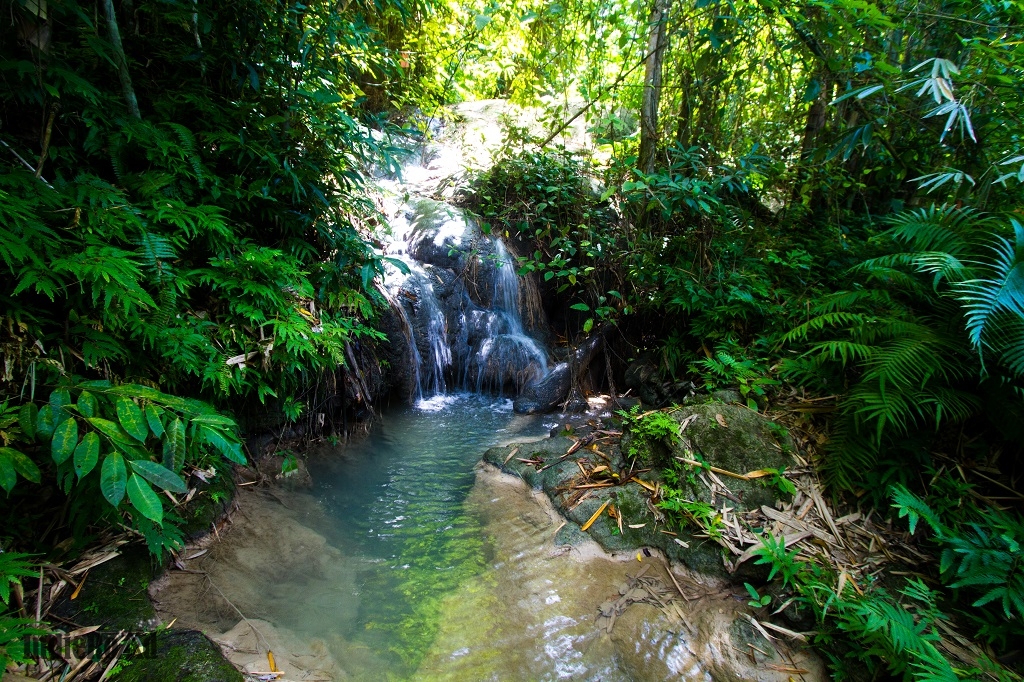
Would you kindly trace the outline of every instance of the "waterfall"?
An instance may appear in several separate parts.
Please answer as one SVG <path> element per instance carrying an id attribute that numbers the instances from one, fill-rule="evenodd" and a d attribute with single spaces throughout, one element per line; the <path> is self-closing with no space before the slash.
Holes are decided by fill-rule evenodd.
<path id="1" fill-rule="evenodd" d="M 487 336 L 483 339 L 469 365 L 470 373 L 475 369 L 475 381 L 472 388 L 478 392 L 491 391 L 502 394 L 506 385 L 511 382 L 518 393 L 527 383 L 541 379 L 547 374 L 547 354 L 537 342 L 524 331 L 520 291 L 520 279 L 516 271 L 516 264 L 501 238 L 493 238 L 494 260 L 493 292 L 490 316 L 487 322 Z"/>
<path id="2" fill-rule="evenodd" d="M 536 288 L 523 289 L 514 255 L 500 237 L 483 234 L 474 218 L 461 208 L 428 197 L 451 196 L 450 178 L 465 169 L 464 150 L 429 144 L 412 148 L 420 152 L 403 164 L 400 174 L 381 173 L 377 183 L 388 193 L 385 203 L 391 235 L 383 251 L 407 264 L 407 273 L 390 267 L 383 283 L 397 312 L 392 342 L 397 347 L 409 346 L 393 378 L 395 385 L 415 386 L 415 395 L 421 399 L 453 389 L 518 396 L 526 386 L 549 375 L 547 349 L 532 335 L 545 326 Z"/>

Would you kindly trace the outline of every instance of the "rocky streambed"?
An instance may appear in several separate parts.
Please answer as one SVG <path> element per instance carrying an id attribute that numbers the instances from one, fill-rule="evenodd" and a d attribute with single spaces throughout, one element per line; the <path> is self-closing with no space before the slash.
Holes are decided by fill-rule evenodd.
<path id="1" fill-rule="evenodd" d="M 627 474 L 631 433 L 621 440 L 611 421 L 576 416 L 542 419 L 512 415 L 510 402 L 475 398 L 383 416 L 389 442 L 370 439 L 366 450 L 344 454 L 349 463 L 331 475 L 348 477 L 350 485 L 366 487 L 366 509 L 386 502 L 387 517 L 360 519 L 351 505 L 340 514 L 331 497 L 351 492 L 338 480 L 328 486 L 315 458 L 311 463 L 316 488 L 241 489 L 231 524 L 182 554 L 181 564 L 150 589 L 161 621 L 206 632 L 236 666 L 250 673 L 268 671 L 268 650 L 286 680 L 388 679 L 443 680 L 752 680 L 827 679 L 821 661 L 799 643 L 780 636 L 767 639 L 758 621 L 769 617 L 747 606 L 750 597 L 729 571 L 729 556 L 697 530 L 668 529 L 649 497 L 663 482 L 640 470 L 626 483 L 590 471 L 601 466 Z M 778 447 L 777 428 L 755 429 L 764 418 L 743 407 L 704 402 L 671 414 L 695 436 L 688 442 L 708 454 L 739 444 L 741 460 L 709 460 L 740 469 L 780 464 L 787 455 Z M 493 438 L 514 441 L 487 449 L 482 463 L 458 445 L 460 437 L 475 442 L 467 422 L 480 421 L 487 411 Z M 740 492 L 750 504 L 772 501 L 768 489 L 759 485 Z M 464 469 L 443 474 L 453 481 L 443 485 L 430 477 L 457 460 Z M 433 488 L 438 507 L 416 495 Z M 389 472 L 373 479 L 365 466 Z M 416 440 L 424 442 L 421 455 L 411 451 Z"/>

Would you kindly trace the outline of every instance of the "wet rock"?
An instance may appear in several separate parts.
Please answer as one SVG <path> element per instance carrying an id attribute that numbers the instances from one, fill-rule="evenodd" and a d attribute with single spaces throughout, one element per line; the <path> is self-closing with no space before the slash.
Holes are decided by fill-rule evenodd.
<path id="1" fill-rule="evenodd" d="M 692 398 L 695 392 L 694 383 L 686 379 L 679 380 L 665 379 L 657 357 L 647 352 L 639 358 L 630 363 L 625 372 L 623 379 L 627 388 L 632 389 L 633 393 L 646 405 L 653 407 L 662 407 L 672 404 L 681 404 Z"/>
<path id="2" fill-rule="evenodd" d="M 551 411 L 566 400 L 572 386 L 572 364 L 565 362 L 558 364 L 545 378 L 533 384 L 527 384 L 513 404 L 515 412 L 522 414 L 533 414 Z M 603 348 L 604 340 L 602 335 L 596 333 L 585 341 L 573 351 L 575 368 L 578 373 L 582 374 L 599 351 Z M 582 407 L 577 411 L 586 411 L 586 407 Z"/>
<path id="3" fill-rule="evenodd" d="M 244 676 L 224 658 L 219 648 L 202 633 L 194 630 L 165 630 L 156 633 L 156 649 L 123 661 L 118 672 L 108 678 L 117 682 L 137 682 L 148 681 L 171 682 L 242 682 Z"/>
<path id="4" fill-rule="evenodd" d="M 533 384 L 527 385 L 514 402 L 514 409 L 516 413 L 525 414 L 535 414 L 551 411 L 564 401 L 571 387 L 571 377 L 569 365 L 565 363 L 558 363 L 545 378 Z"/>
<path id="5" fill-rule="evenodd" d="M 408 209 L 410 213 L 407 217 L 413 228 L 409 246 L 409 256 L 422 263 L 460 272 L 464 265 L 464 255 L 479 236 L 479 232 L 474 221 L 466 217 L 461 209 L 457 209 L 448 204 L 424 198 L 410 200 Z"/>

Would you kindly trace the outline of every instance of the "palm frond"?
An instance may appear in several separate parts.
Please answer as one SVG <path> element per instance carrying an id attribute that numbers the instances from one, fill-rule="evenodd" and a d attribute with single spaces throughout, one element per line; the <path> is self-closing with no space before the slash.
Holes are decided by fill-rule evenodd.
<path id="1" fill-rule="evenodd" d="M 996 313 L 1005 313 L 1015 318 L 1024 319 L 1024 227 L 1016 219 L 1011 219 L 1015 235 L 1014 243 L 996 235 L 989 277 L 969 280 L 961 283 L 957 288 L 967 316 L 967 329 L 970 342 L 975 349 L 981 352 L 987 330 Z"/>

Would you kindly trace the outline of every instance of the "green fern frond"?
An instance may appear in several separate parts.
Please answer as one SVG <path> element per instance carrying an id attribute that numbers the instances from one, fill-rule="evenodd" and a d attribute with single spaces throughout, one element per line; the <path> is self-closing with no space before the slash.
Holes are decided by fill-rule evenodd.
<path id="1" fill-rule="evenodd" d="M 1024 227 L 1016 219 L 1011 219 L 1015 238 L 1013 243 L 997 235 L 993 248 L 994 254 L 990 264 L 991 272 L 989 277 L 973 279 L 960 284 L 957 288 L 961 295 L 957 299 L 963 302 L 967 317 L 967 332 L 972 345 L 978 352 L 982 350 L 986 329 L 995 315 L 1002 312 L 1024 320 Z"/>
<path id="2" fill-rule="evenodd" d="M 968 207 L 959 208 L 950 205 L 932 206 L 925 208 L 901 212 L 888 219 L 891 228 L 884 234 L 906 245 L 915 252 L 944 252 L 957 257 L 968 256 L 972 251 L 972 239 L 985 224 L 986 220 L 980 212 Z"/>
<path id="3" fill-rule="evenodd" d="M 859 313 L 854 313 L 842 311 L 835 311 L 820 315 L 794 328 L 783 337 L 785 342 L 789 342 L 805 340 L 811 331 L 820 331 L 827 328 L 832 328 L 864 323 L 871 319 L 869 316 Z"/>
<path id="4" fill-rule="evenodd" d="M 898 266 L 909 267 L 915 271 L 933 275 L 932 287 L 936 290 L 943 281 L 958 282 L 971 278 L 974 274 L 967 263 L 948 252 L 936 251 L 923 251 L 917 252 L 892 254 L 868 260 L 852 268 L 850 272 L 863 272 L 873 279 L 899 284 L 916 283 L 909 286 L 913 290 L 920 290 L 920 285 L 905 273 L 898 269 Z"/>
<path id="5" fill-rule="evenodd" d="M 911 533 L 915 533 L 918 520 L 924 520 L 934 533 L 941 534 L 944 530 L 944 526 L 929 505 L 901 484 L 894 484 L 890 489 L 889 493 L 893 503 L 892 506 L 897 509 L 899 518 L 907 517 Z"/>

